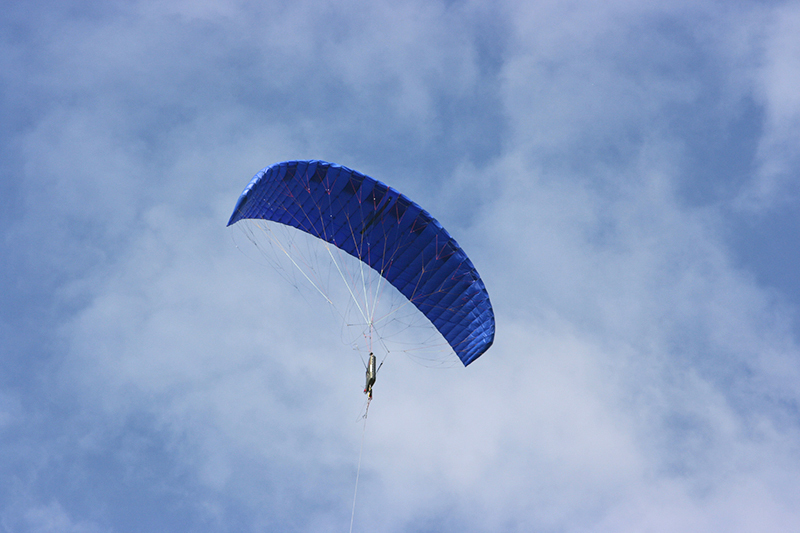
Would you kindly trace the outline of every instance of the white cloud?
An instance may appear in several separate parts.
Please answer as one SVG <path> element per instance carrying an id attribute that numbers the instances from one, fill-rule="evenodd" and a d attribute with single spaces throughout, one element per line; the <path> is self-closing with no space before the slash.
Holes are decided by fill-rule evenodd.
<path id="1" fill-rule="evenodd" d="M 764 30 L 763 57 L 755 79 L 757 94 L 765 110 L 764 129 L 758 150 L 759 164 L 757 178 L 750 189 L 746 190 L 740 202 L 747 208 L 763 208 L 782 203 L 787 195 L 794 199 L 797 195 L 798 169 L 800 149 L 798 142 L 800 135 L 800 97 L 794 89 L 800 81 L 800 48 L 795 37 L 800 29 L 800 7 L 795 1 L 775 8 Z"/>
<path id="2" fill-rule="evenodd" d="M 60 504 L 55 502 L 48 505 L 29 509 L 25 513 L 24 521 L 27 531 L 38 533 L 82 533 L 99 532 L 106 530 L 93 524 L 81 521 L 76 523 L 70 517 L 64 510 Z"/>
<path id="3" fill-rule="evenodd" d="M 239 253 L 226 222 L 240 189 L 258 168 L 282 159 L 319 156 L 363 170 L 402 189 L 441 218 L 469 253 L 488 284 L 498 321 L 496 346 L 468 368 L 431 369 L 402 356 L 390 357 L 381 372 L 367 422 L 355 530 L 549 531 L 793 530 L 797 528 L 798 348 L 790 327 L 792 309 L 737 266 L 723 237 L 732 212 L 718 201 L 696 206 L 681 196 L 689 143 L 698 140 L 681 128 L 694 120 L 731 124 L 752 84 L 761 83 L 766 129 L 746 139 L 761 149 L 754 198 L 764 202 L 788 183 L 794 106 L 791 90 L 794 7 L 788 3 L 741 32 L 754 40 L 722 47 L 738 13 L 679 4 L 652 9 L 633 1 L 601 6 L 573 3 L 505 4 L 494 11 L 477 3 L 249 4 L 135 4 L 123 13 L 83 17 L 56 12 L 30 53 L 39 58 L 26 67 L 37 92 L 67 96 L 44 100 L 30 127 L 13 137 L 21 158 L 23 218 L 5 233 L 19 255 L 46 257 L 49 276 L 57 333 L 42 332 L 39 381 L 0 395 L 0 427 L 13 446 L 41 437 L 43 460 L 25 472 L 1 465 L 14 474 L 27 511 L 2 510 L 7 524 L 42 531 L 136 530 L 121 517 L 151 510 L 141 523 L 183 530 L 327 530 L 348 526 L 361 434 L 363 369 L 358 356 L 339 341 L 339 326 L 322 301 L 306 301 L 274 272 Z M 773 20 L 761 70 L 752 69 L 761 20 Z M 717 84 L 724 103 L 710 110 L 699 104 Z M 43 423 L 23 430 L 19 421 L 30 411 Z M 701 67 L 724 57 L 722 73 Z M 76 491 L 99 503 L 90 511 Z M 130 499 L 103 495 L 110 486 Z M 725 175 L 707 177 L 727 188 Z"/>

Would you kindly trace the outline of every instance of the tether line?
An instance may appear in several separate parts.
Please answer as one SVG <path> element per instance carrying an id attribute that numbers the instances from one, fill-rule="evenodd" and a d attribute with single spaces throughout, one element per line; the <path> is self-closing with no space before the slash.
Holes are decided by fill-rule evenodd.
<path id="1" fill-rule="evenodd" d="M 351 517 L 350 527 L 349 532 L 352 533 L 353 528 L 355 508 L 359 477 L 365 437 L 366 425 L 369 406 L 371 399 L 368 399 L 367 404 L 366 410 L 364 416 L 364 422 L 361 441 L 359 456 L 355 486 Z"/>

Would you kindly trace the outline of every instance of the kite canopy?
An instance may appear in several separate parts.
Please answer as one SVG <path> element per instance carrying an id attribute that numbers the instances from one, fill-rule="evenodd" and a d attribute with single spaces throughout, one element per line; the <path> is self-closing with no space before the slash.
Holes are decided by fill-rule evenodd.
<path id="1" fill-rule="evenodd" d="M 263 219 L 291 226 L 336 246 L 374 269 L 422 312 L 441 334 L 466 367 L 493 344 L 495 329 L 494 313 L 484 283 L 467 255 L 443 227 L 425 210 L 395 189 L 349 168 L 326 162 L 312 160 L 282 162 L 266 168 L 257 173 L 240 196 L 227 226 L 243 219 Z"/>

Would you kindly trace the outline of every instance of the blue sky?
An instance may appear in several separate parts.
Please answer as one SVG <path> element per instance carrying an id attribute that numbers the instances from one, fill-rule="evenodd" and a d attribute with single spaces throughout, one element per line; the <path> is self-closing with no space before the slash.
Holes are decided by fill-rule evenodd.
<path id="1" fill-rule="evenodd" d="M 347 531 L 361 436 L 363 370 L 326 310 L 303 299 L 278 275 L 241 254 L 227 221 L 238 195 L 256 171 L 280 160 L 317 158 L 347 165 L 398 188 L 433 213 L 466 249 L 487 285 L 497 317 L 496 345 L 468 368 L 431 369 L 407 357 L 393 357 L 381 371 L 366 432 L 353 531 L 555 532 L 796 531 L 800 528 L 800 286 L 796 273 L 800 258 L 800 2 L 766 2 L 356 1 L 229 2 L 201 1 L 72 3 L 39 1 L 9 4 L 0 12 L 0 269 L 0 530 L 44 532 L 235 531 Z"/>

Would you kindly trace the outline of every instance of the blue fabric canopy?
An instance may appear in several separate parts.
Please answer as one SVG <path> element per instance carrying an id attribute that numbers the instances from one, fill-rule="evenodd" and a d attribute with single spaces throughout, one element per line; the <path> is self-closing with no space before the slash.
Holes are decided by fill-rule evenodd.
<path id="1" fill-rule="evenodd" d="M 439 331 L 466 366 L 483 354 L 493 343 L 495 331 L 494 313 L 485 286 L 469 258 L 447 231 L 425 210 L 395 189 L 349 168 L 326 162 L 310 160 L 278 163 L 257 173 L 240 196 L 227 226 L 243 219 L 263 219 L 289 225 L 334 245 L 372 267 L 420 310 Z"/>

